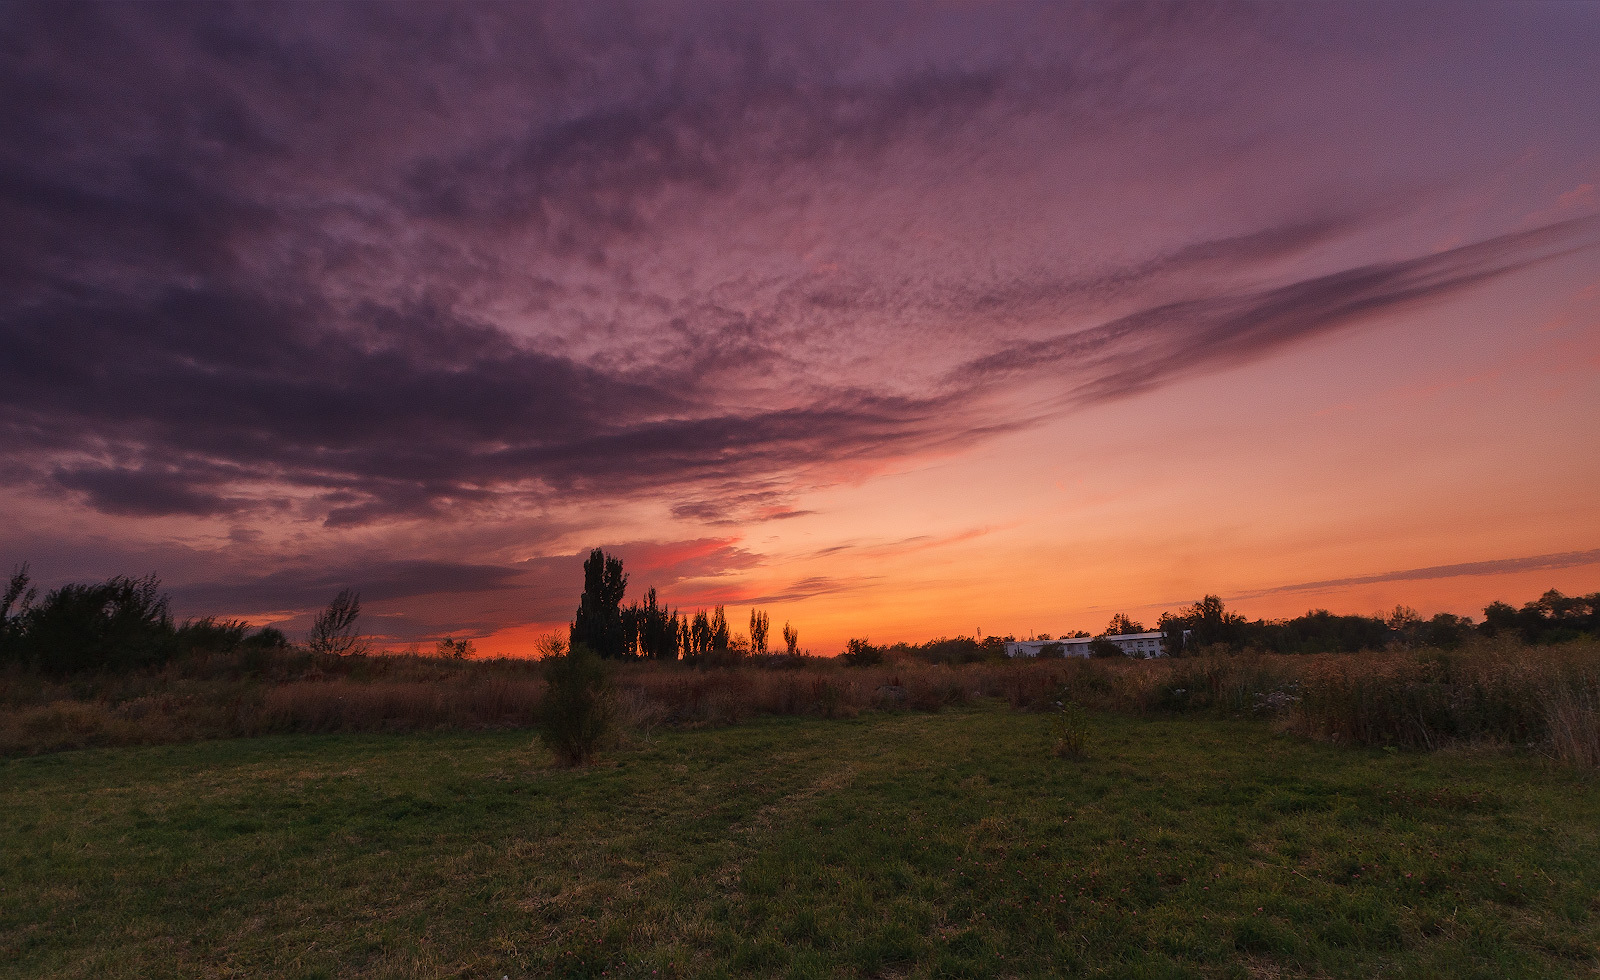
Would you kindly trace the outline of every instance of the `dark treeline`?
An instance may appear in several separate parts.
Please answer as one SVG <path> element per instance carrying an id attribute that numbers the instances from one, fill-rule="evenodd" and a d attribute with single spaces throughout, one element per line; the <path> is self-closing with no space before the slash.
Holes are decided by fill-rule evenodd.
<path id="1" fill-rule="evenodd" d="M 1487 606 L 1483 623 L 1444 612 L 1426 620 L 1407 606 L 1398 606 L 1387 615 L 1341 615 L 1314 609 L 1299 617 L 1278 620 L 1250 619 L 1227 609 L 1222 599 L 1210 595 L 1176 612 L 1163 613 L 1155 628 L 1163 632 L 1165 649 L 1176 655 L 1250 650 L 1282 654 L 1347 653 L 1384 650 L 1394 647 L 1456 649 L 1473 637 L 1509 637 L 1534 645 L 1600 638 L 1600 593 L 1571 598 L 1554 589 L 1519 609 L 1500 601 Z M 874 645 L 864 639 L 850 639 L 841 657 L 848 665 L 869 666 L 888 661 L 916 661 L 934 664 L 963 664 L 1004 657 L 1005 644 L 1017 638 L 1011 637 L 942 637 L 918 644 Z M 1097 638 L 1146 631 L 1143 625 L 1119 612 Z M 1113 644 L 1097 642 L 1090 647 L 1095 656 L 1122 656 L 1122 650 Z M 1062 656 L 1062 648 L 1046 646 L 1039 656 Z M 1084 630 L 1062 636 L 1090 638 Z"/>
<path id="2" fill-rule="evenodd" d="M 156 667 L 189 655 L 242 651 L 263 654 L 292 647 L 289 638 L 273 627 L 253 628 L 243 621 L 208 617 L 177 623 L 156 577 L 116 576 L 102 583 L 67 584 L 40 596 L 24 565 L 11 576 L 0 604 L 0 665 L 59 675 L 94 670 L 120 671 Z M 1404 605 L 1383 616 L 1339 615 L 1320 609 L 1285 620 L 1246 619 L 1212 595 L 1159 619 L 1168 651 L 1179 655 L 1250 650 L 1288 654 L 1339 653 L 1392 648 L 1455 648 L 1475 637 L 1504 637 L 1535 645 L 1600 638 L 1600 593 L 1570 597 L 1553 590 L 1519 608 L 1501 601 L 1487 606 L 1481 623 L 1444 612 L 1426 620 Z M 746 663 L 784 665 L 804 660 L 793 625 L 784 623 L 781 649 L 768 651 L 769 616 L 753 608 L 747 634 L 734 634 L 722 605 L 688 614 L 663 603 L 652 587 L 640 601 L 624 605 L 628 578 L 620 559 L 596 549 L 584 564 L 584 590 L 568 635 L 571 644 L 584 646 L 605 658 L 719 666 Z M 962 664 L 1001 658 L 1010 637 L 955 636 L 914 644 L 875 645 L 864 639 L 850 639 L 841 658 L 848 665 L 868 666 L 886 661 Z M 356 626 L 360 597 L 346 589 L 317 618 L 303 645 L 307 653 L 340 657 L 367 651 Z M 1141 631 L 1142 625 L 1119 613 L 1100 636 Z M 459 659 L 469 655 L 470 642 L 445 640 L 439 649 Z"/>
<path id="3" fill-rule="evenodd" d="M 14 665 L 56 675 L 91 670 L 128 670 L 157 666 L 186 655 L 242 649 L 269 650 L 288 646 L 287 636 L 272 627 L 253 629 L 245 622 L 207 617 L 177 624 L 170 615 L 168 599 L 155 576 L 140 578 L 117 576 L 103 583 L 63 585 L 40 598 L 24 565 L 10 577 L 0 608 L 0 665 Z"/>
<path id="4" fill-rule="evenodd" d="M 642 601 L 623 606 L 628 580 L 621 559 L 594 548 L 584 565 L 584 590 L 569 632 L 569 645 L 586 647 L 606 659 L 640 659 L 708 664 L 732 664 L 747 658 L 768 656 L 769 614 L 752 609 L 748 635 L 733 635 L 723 605 L 697 611 L 692 616 L 661 603 L 653 586 Z M 798 632 L 786 622 L 783 630 L 786 657 L 799 657 Z"/>
<path id="5" fill-rule="evenodd" d="M 1338 615 L 1325 610 L 1313 610 L 1292 619 L 1252 621 L 1226 609 L 1220 597 L 1208 596 L 1176 613 L 1164 613 L 1156 627 L 1164 632 L 1168 651 L 1194 652 L 1218 649 L 1294 654 L 1354 652 L 1392 647 L 1456 649 L 1473 636 L 1507 636 L 1535 645 L 1600 637 L 1600 593 L 1570 598 L 1552 589 L 1519 610 L 1501 601 L 1486 606 L 1483 623 L 1444 612 L 1425 620 L 1414 610 L 1403 605 L 1382 616 Z"/>

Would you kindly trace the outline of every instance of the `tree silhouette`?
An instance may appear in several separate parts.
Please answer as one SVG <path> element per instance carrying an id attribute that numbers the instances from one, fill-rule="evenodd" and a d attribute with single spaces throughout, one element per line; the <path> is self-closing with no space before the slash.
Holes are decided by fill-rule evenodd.
<path id="1" fill-rule="evenodd" d="M 750 616 L 750 635 L 752 652 L 758 654 L 765 654 L 767 650 L 767 645 L 770 622 L 768 614 L 763 611 L 752 608 Z"/>
<path id="2" fill-rule="evenodd" d="M 714 610 L 710 625 L 711 629 L 711 650 L 718 652 L 726 651 L 730 648 L 731 637 L 723 606 L 717 605 Z"/>
<path id="3" fill-rule="evenodd" d="M 697 656 L 709 653 L 712 648 L 713 632 L 710 619 L 704 610 L 697 610 L 689 627 L 689 640 L 688 649 L 692 654 Z"/>
<path id="4" fill-rule="evenodd" d="M 1105 635 L 1122 635 L 1146 632 L 1145 627 L 1121 612 L 1113 616 L 1105 631 Z"/>
<path id="5" fill-rule="evenodd" d="M 308 647 L 315 653 L 343 656 L 366 652 L 366 644 L 356 628 L 360 612 L 360 594 L 347 588 L 342 590 L 315 619 L 308 638 Z"/>
<path id="6" fill-rule="evenodd" d="M 570 632 L 570 646 L 583 644 L 603 658 L 620 658 L 628 652 L 621 605 L 628 582 L 621 559 L 606 554 L 599 548 L 593 550 L 584 565 L 585 586 Z"/>

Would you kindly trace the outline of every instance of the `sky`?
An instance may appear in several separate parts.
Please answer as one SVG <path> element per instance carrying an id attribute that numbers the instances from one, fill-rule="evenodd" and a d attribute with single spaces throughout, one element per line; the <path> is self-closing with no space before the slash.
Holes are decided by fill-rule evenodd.
<path id="1" fill-rule="evenodd" d="M 45 584 L 156 573 L 182 616 L 232 616 L 298 633 L 341 587 L 362 592 L 365 627 L 390 646 L 472 637 L 481 654 L 519 654 L 572 618 L 591 547 L 623 557 L 633 599 L 649 586 L 684 611 L 725 603 L 735 627 L 758 605 L 821 654 L 857 635 L 879 641 L 1101 629 L 1114 612 L 1146 621 L 1210 593 L 1251 617 L 1413 608 L 1479 616 L 1487 601 L 1600 590 L 1600 4 L 484 4 L 0 4 L 0 558 Z"/>

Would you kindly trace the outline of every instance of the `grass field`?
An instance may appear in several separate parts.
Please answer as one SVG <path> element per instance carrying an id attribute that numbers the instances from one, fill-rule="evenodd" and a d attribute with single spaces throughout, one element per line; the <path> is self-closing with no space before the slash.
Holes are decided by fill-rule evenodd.
<path id="1" fill-rule="evenodd" d="M 953 976 L 1595 976 L 1600 962 L 1600 780 L 1580 769 L 1507 752 L 1413 753 L 1316 745 L 1235 720 L 1090 715 L 1087 757 L 1069 761 L 1050 753 L 1052 717 L 981 704 L 937 713 L 867 713 L 850 720 L 775 718 L 724 728 L 639 735 L 586 770 L 555 770 L 529 733 L 283 736 L 160 747 L 103 749 L 0 761 L 0 976 L 118 977 Z"/>

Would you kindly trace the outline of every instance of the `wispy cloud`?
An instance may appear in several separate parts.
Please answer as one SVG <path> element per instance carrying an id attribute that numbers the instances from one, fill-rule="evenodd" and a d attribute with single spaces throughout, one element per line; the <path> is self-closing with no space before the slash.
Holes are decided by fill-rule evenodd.
<path id="1" fill-rule="evenodd" d="M 1259 359 L 1292 344 L 1447 297 L 1543 261 L 1600 246 L 1600 219 L 1584 216 L 1439 252 L 1386 263 L 1354 267 L 1267 289 L 1165 303 L 1092 327 L 1004 348 L 959 366 L 949 377 L 953 384 L 976 386 L 999 379 L 1048 373 L 1065 379 L 1064 404 L 1082 405 L 1135 395 L 1185 377 Z"/>
<path id="2" fill-rule="evenodd" d="M 1249 599 L 1292 593 L 1327 591 L 1351 586 L 1390 582 L 1441 579 L 1464 576 L 1486 576 L 1563 569 L 1600 564 L 1600 548 L 1591 550 L 1453 564 L 1387 572 L 1378 574 L 1280 586 L 1238 594 L 1232 599 Z"/>

